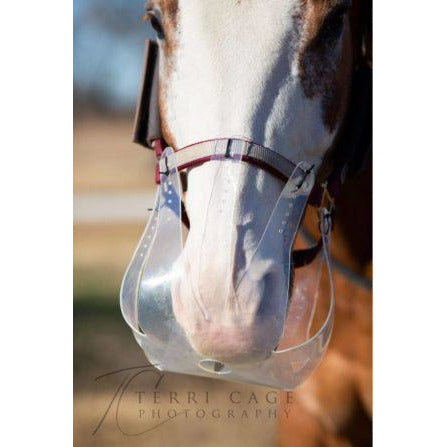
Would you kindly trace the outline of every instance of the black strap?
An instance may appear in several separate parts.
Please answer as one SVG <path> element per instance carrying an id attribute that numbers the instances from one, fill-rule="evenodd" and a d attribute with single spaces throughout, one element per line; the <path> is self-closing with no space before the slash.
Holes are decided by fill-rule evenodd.
<path id="1" fill-rule="evenodd" d="M 142 80 L 138 97 L 133 132 L 133 142 L 141 145 L 147 148 L 151 148 L 151 141 L 152 139 L 161 137 L 161 132 L 158 128 L 159 115 L 158 104 L 157 86 L 155 81 L 157 76 L 156 69 L 157 67 L 158 47 L 157 43 L 151 40 L 147 40 L 145 46 L 144 64 L 142 76 Z"/>
<path id="2" fill-rule="evenodd" d="M 322 238 L 320 238 L 318 242 L 315 246 L 305 249 L 295 250 L 292 253 L 292 265 L 294 269 L 300 268 L 305 266 L 313 262 L 320 251 L 322 247 Z"/>

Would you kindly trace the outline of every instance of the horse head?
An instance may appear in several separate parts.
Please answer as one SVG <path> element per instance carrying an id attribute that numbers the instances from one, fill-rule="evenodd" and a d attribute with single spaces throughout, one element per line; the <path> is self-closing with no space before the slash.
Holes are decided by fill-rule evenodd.
<path id="1" fill-rule="evenodd" d="M 200 141 L 236 136 L 271 149 L 295 163 L 308 162 L 322 176 L 343 124 L 349 100 L 351 80 L 355 60 L 352 6 L 348 0 L 154 0 L 147 3 L 147 15 L 157 33 L 160 51 L 159 68 L 159 99 L 161 127 L 165 141 L 175 150 Z M 235 285 L 246 270 L 284 185 L 277 177 L 250 164 L 236 163 L 226 165 L 224 175 L 219 161 L 211 161 L 188 170 L 185 204 L 190 223 L 190 228 L 180 260 L 183 273 L 172 284 L 174 314 L 195 350 L 201 354 L 223 362 L 245 362 L 268 357 L 276 347 L 284 329 L 287 301 L 288 292 L 290 272 L 279 257 L 280 248 L 274 244 L 250 266 L 250 276 L 235 293 Z M 210 202 L 219 203 L 220 199 L 231 206 L 210 206 Z"/>

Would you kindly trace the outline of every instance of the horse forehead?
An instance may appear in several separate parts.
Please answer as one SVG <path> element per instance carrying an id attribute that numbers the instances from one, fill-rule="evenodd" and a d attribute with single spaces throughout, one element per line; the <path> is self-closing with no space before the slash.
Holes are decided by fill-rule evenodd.
<path id="1" fill-rule="evenodd" d="M 301 11 L 305 11 L 309 12 L 308 20 L 316 22 L 334 6 L 345 0 L 292 0 L 288 1 L 284 0 L 279 1 L 275 0 L 178 0 L 149 0 L 146 2 L 148 9 L 157 6 L 167 15 L 168 19 L 176 21 L 179 12 L 185 9 L 185 6 L 190 5 L 197 10 L 203 11 L 208 10 L 216 12 L 220 10 L 234 11 L 234 14 L 250 12 L 257 7 L 262 8 L 266 14 L 274 14 L 284 8 L 289 9 L 291 5 L 293 8 L 292 13 L 295 15 Z"/>
<path id="2" fill-rule="evenodd" d="M 221 57 L 243 57 L 247 55 L 254 58 L 260 52 L 259 61 L 265 57 L 277 53 L 286 41 L 290 43 L 295 37 L 291 32 L 297 23 L 296 12 L 301 6 L 301 0 L 266 0 L 242 0 L 238 2 L 234 0 L 158 0 L 159 4 L 163 11 L 163 19 L 167 38 L 164 47 L 164 52 L 166 59 L 173 63 L 181 53 L 189 51 L 197 53 L 204 52 L 207 56 L 211 52 L 221 52 Z"/>
<path id="3" fill-rule="evenodd" d="M 299 37 L 302 46 L 313 39 L 329 11 L 337 4 L 347 0 L 283 0 L 279 2 L 275 0 L 148 0 L 147 8 L 158 7 L 163 11 L 163 20 L 170 43 L 166 49 L 169 56 L 174 57 L 179 47 L 173 41 L 178 41 L 180 28 L 192 29 L 203 36 L 209 34 L 216 40 L 231 42 L 231 28 L 247 28 L 253 31 L 252 38 L 265 40 L 293 25 L 300 30 Z M 262 30 L 261 35 L 256 31 Z M 182 15 L 182 23 L 179 22 Z M 234 35 L 238 37 L 238 32 Z"/>
<path id="4" fill-rule="evenodd" d="M 228 72 L 227 81 L 238 79 L 239 90 L 246 93 L 264 82 L 256 82 L 271 74 L 273 65 L 281 53 L 283 60 L 293 61 L 291 75 L 300 82 L 303 97 L 317 103 L 322 98 L 327 98 L 324 104 L 317 106 L 322 109 L 320 116 L 330 134 L 336 129 L 346 98 L 345 94 L 334 94 L 342 89 L 344 78 L 339 72 L 340 65 L 334 51 L 323 55 L 307 51 L 309 44 L 315 37 L 328 12 L 341 0 L 222 0 L 155 0 L 157 6 L 162 9 L 164 26 L 167 37 L 164 46 L 164 76 L 161 89 L 160 105 L 164 132 L 174 141 L 174 130 L 168 126 L 168 90 L 175 99 L 181 97 L 173 90 L 190 88 L 191 80 L 184 71 L 190 71 L 188 67 L 202 66 L 200 74 L 209 81 L 211 75 L 216 82 L 208 83 L 209 89 L 219 87 L 223 80 L 217 75 L 216 67 L 222 72 Z M 182 73 L 181 81 L 176 77 L 174 83 L 173 72 Z M 250 63 L 250 76 L 243 74 Z M 290 69 L 288 62 L 281 65 L 284 70 Z M 208 61 L 208 64 L 201 65 L 202 61 Z"/>

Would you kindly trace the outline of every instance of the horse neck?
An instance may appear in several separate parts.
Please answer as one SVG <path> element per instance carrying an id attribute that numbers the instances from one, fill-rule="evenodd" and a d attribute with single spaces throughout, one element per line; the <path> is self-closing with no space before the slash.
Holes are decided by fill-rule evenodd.
<path id="1" fill-rule="evenodd" d="M 355 177 L 347 180 L 343 187 L 339 199 L 337 197 L 335 223 L 331 249 L 333 257 L 355 272 L 371 279 L 372 273 L 372 162 L 370 161 L 364 170 Z"/>
<path id="2" fill-rule="evenodd" d="M 371 279 L 372 275 L 372 165 L 371 161 L 366 168 L 354 178 L 346 180 L 339 197 L 336 198 L 336 209 L 334 219 L 334 225 L 331 240 L 331 254 L 333 258 L 357 274 Z M 305 228 L 317 239 L 318 237 L 317 213 L 306 213 Z"/>

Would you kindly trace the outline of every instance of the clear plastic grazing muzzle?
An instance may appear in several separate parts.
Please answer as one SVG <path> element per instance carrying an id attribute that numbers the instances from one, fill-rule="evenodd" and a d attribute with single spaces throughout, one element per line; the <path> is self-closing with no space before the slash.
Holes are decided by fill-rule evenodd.
<path id="1" fill-rule="evenodd" d="M 123 280 L 121 291 L 121 309 L 138 342 L 153 365 L 162 370 L 262 385 L 285 390 L 294 389 L 314 371 L 326 350 L 332 330 L 334 315 L 334 294 L 329 261 L 329 228 L 322 232 L 322 248 L 313 263 L 295 270 L 293 284 L 289 284 L 290 274 L 284 279 L 290 287 L 280 288 L 285 292 L 271 293 L 270 299 L 275 311 L 270 317 L 265 314 L 258 331 L 276 331 L 277 343 L 270 351 L 251 361 L 233 362 L 200 354 L 193 346 L 188 335 L 176 315 L 175 286 L 185 272 L 181 261 L 184 244 L 184 230 L 181 217 L 181 181 L 174 161 L 177 154 L 170 148 L 166 148 L 160 164 L 168 168 L 161 174 L 161 183 L 158 189 L 154 209 Z M 250 294 L 245 293 L 250 281 L 259 276 L 256 268 L 271 255 L 272 247 L 276 247 L 275 260 L 281 263 L 282 270 L 289 272 L 291 268 L 291 252 L 314 182 L 313 167 L 304 162 L 299 162 L 283 189 L 256 247 L 244 270 L 233 280 L 229 298 L 241 316 L 250 309 Z M 250 144 L 241 140 L 219 140 L 200 144 L 213 145 L 211 160 L 219 160 L 215 178 L 222 180 L 229 172 L 229 163 L 234 167 L 240 166 Z M 221 207 L 227 219 L 235 210 L 231 188 L 237 188 L 237 183 L 229 181 L 230 191 L 220 191 L 213 186 L 208 202 L 203 209 L 207 214 L 215 207 Z M 199 278 L 199 291 L 188 305 L 197 307 L 211 327 L 219 309 L 212 293 L 207 295 L 200 292 L 202 281 L 212 281 L 212 278 Z M 327 311 L 318 328 L 314 329 L 317 304 L 325 306 Z M 205 224 L 203 231 L 202 244 L 211 244 L 212 239 Z M 222 151 L 222 144 L 226 144 L 226 151 Z M 215 180 L 216 186 L 223 183 Z M 204 258 L 196 262 L 207 262 Z"/>

